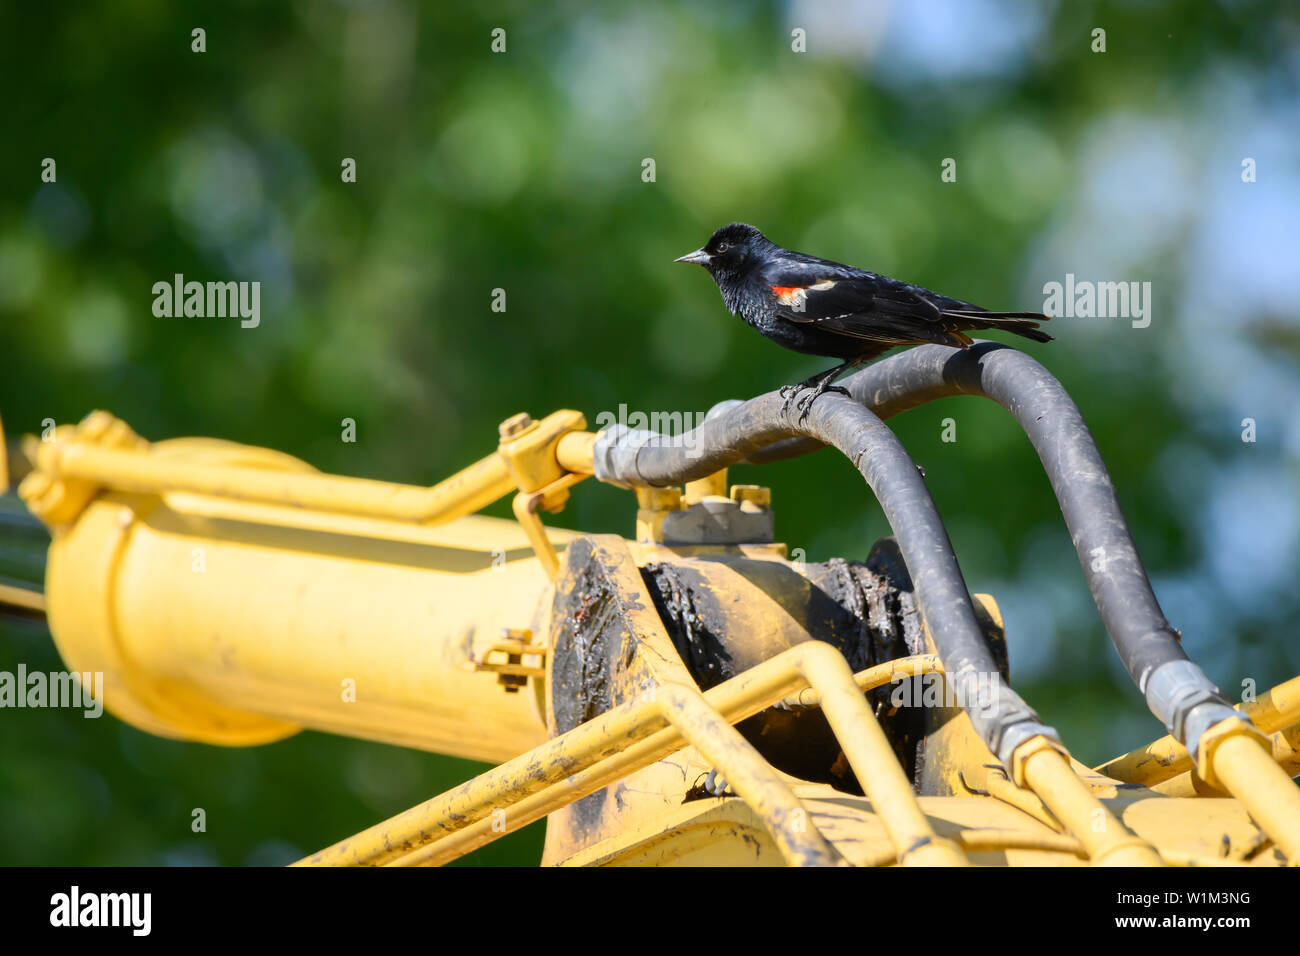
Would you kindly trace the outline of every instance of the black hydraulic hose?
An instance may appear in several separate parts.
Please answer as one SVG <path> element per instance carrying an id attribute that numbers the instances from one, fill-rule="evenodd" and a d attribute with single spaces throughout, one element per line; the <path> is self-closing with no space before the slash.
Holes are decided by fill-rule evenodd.
<path id="1" fill-rule="evenodd" d="M 982 395 L 1005 407 L 1022 426 L 1039 456 L 1056 495 L 1103 622 L 1131 678 L 1144 693 L 1150 673 L 1165 663 L 1187 659 L 1176 632 L 1163 614 L 1141 562 L 1104 463 L 1081 413 L 1062 385 L 1042 365 L 1023 352 L 986 340 L 967 350 L 934 345 L 914 348 L 867 368 L 844 382 L 853 397 L 885 418 L 940 397 L 962 394 Z M 780 442 L 750 456 L 750 462 L 770 461 L 807 453 L 819 447 L 805 437 Z"/>
<path id="2" fill-rule="evenodd" d="M 840 449 L 861 473 L 877 497 L 898 541 L 924 616 L 958 700 L 993 753 L 1006 760 L 1015 746 L 1037 733 L 1057 737 L 1013 690 L 1003 684 L 980 628 L 952 547 L 924 480 L 896 437 L 871 410 L 850 399 L 831 392 L 816 400 L 807 419 L 800 424 L 796 411 L 785 412 L 780 394 L 773 392 L 729 407 L 686 434 L 672 437 L 616 426 L 599 434 L 594 451 L 596 477 L 631 486 L 667 486 L 701 478 L 742 460 L 764 446 L 793 435 L 805 435 Z"/>
<path id="3" fill-rule="evenodd" d="M 851 395 L 883 419 L 938 398 L 959 394 L 982 395 L 1005 407 L 1027 433 L 1049 477 L 1104 624 L 1128 672 L 1153 711 L 1179 740 L 1195 753 L 1202 732 L 1221 719 L 1243 719 L 1181 648 L 1179 635 L 1162 612 L 1138 555 L 1102 457 L 1078 408 L 1058 380 L 1032 357 L 1000 343 L 981 341 L 967 350 L 935 345 L 919 346 L 875 364 L 844 381 Z M 749 454 L 747 462 L 762 463 L 790 458 L 816 450 L 822 444 L 806 436 L 786 439 Z"/>

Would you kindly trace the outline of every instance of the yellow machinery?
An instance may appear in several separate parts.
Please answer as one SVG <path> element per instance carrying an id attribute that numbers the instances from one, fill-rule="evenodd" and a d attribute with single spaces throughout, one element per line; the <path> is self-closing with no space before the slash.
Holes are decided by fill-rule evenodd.
<path id="1" fill-rule="evenodd" d="M 155 734 L 219 745 L 261 745 L 310 728 L 492 762 L 494 770 L 302 860 L 309 865 L 441 864 L 549 815 L 544 863 L 557 864 L 1276 865 L 1300 860 L 1300 793 L 1289 777 L 1300 769 L 1300 677 L 1198 732 L 1194 753 L 1170 736 L 1092 771 L 1076 762 L 1051 730 L 1022 715 L 990 748 L 983 717 L 945 675 L 943 647 L 912 558 L 890 538 L 877 544 L 865 562 L 793 563 L 771 534 L 771 495 L 765 487 L 728 485 L 725 468 L 680 483 L 636 487 L 636 539 L 544 528 L 538 512 L 558 512 L 576 483 L 595 473 L 609 481 L 605 439 L 589 433 L 581 413 L 561 410 L 537 422 L 522 414 L 502 423 L 497 451 L 431 489 L 326 475 L 278 452 L 199 438 L 148 443 L 103 411 L 24 447 L 31 467 L 18 492 L 52 533 L 45 597 L 50 627 L 69 671 L 104 673 L 104 705 L 121 719 Z M 1005 676 L 1001 618 L 992 597 L 976 596 L 972 606 L 983 638 Z M 513 493 L 515 521 L 473 514 Z M 39 597 L 9 590 L 0 599 L 33 605 Z"/>

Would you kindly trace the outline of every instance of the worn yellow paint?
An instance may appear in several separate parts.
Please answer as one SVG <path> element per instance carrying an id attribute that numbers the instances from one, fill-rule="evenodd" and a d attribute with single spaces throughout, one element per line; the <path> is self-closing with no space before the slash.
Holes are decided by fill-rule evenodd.
<path id="1" fill-rule="evenodd" d="M 658 696 L 651 696 L 622 705 L 448 793 L 325 850 L 302 862 L 318 865 L 386 863 L 418 850 L 414 863 L 443 863 L 527 824 L 679 749 L 684 741 L 679 728 L 662 729 L 666 719 Z M 790 649 L 709 690 L 705 696 L 712 708 L 732 724 L 769 706 L 809 682 L 827 699 L 838 702 L 828 718 L 838 734 L 856 733 L 846 748 L 851 761 L 872 766 L 867 788 L 896 853 L 911 864 L 961 863 L 960 851 L 951 842 L 936 835 L 917 808 L 916 799 L 886 740 L 883 750 L 864 725 L 862 713 L 874 720 L 840 653 L 822 642 L 810 641 Z"/>
<path id="2" fill-rule="evenodd" d="M 659 820 L 630 829 L 557 862 L 566 866 L 612 865 L 619 866 L 705 865 L 710 866 L 780 865 L 780 858 L 752 811 L 739 799 L 704 798 L 664 812 Z M 1228 866 L 1278 862 L 1273 854 L 1261 851 L 1260 833 L 1241 806 L 1233 800 L 1172 801 L 1148 795 L 1123 806 L 1124 825 L 1159 849 L 1165 864 L 1176 866 Z M 920 797 L 919 803 L 935 830 L 958 845 L 977 866 L 1075 866 L 1088 864 L 1083 845 L 991 797 Z M 869 800 L 817 785 L 801 784 L 794 789 L 809 810 L 811 820 L 855 866 L 879 866 L 895 864 L 895 851 Z M 1122 807 L 1108 800 L 1116 813 Z"/>

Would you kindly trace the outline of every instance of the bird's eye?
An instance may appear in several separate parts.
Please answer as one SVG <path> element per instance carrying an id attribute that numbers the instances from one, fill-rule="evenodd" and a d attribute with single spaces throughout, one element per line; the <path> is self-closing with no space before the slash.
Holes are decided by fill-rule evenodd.
<path id="1" fill-rule="evenodd" d="M 724 253 L 729 247 L 728 243 L 723 242 L 718 245 L 717 250 L 718 254 Z"/>

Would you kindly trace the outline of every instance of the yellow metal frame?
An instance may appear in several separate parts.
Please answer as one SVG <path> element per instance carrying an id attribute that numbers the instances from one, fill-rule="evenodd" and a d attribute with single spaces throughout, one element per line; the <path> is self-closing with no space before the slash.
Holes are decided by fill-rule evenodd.
<path id="1" fill-rule="evenodd" d="M 573 485 L 592 474 L 593 436 L 579 412 L 561 411 L 536 422 L 522 413 L 502 423 L 497 450 L 439 485 L 422 487 L 318 474 L 300 461 L 263 449 L 194 439 L 151 444 L 103 411 L 30 446 L 34 467 L 18 489 L 29 508 L 54 531 L 47 597 L 53 632 L 73 669 L 108 671 L 109 709 L 151 732 L 237 746 L 272 741 L 309 726 L 505 762 L 465 784 L 301 861 L 305 864 L 442 864 L 688 748 L 719 770 L 740 798 L 663 814 L 658 832 L 646 824 L 572 854 L 567 862 L 652 858 L 670 831 L 699 851 L 749 827 L 779 860 L 798 865 L 855 862 L 962 865 L 970 852 L 1042 853 L 1051 859 L 1125 865 L 1261 861 L 1269 840 L 1292 861 L 1300 860 L 1300 794 L 1283 768 L 1300 762 L 1289 732 L 1300 723 L 1300 677 L 1240 708 L 1256 725 L 1230 719 L 1207 731 L 1195 756 L 1167 737 L 1090 772 L 1072 761 L 1060 743 L 1038 736 L 1019 745 L 1006 768 L 986 766 L 992 755 L 949 734 L 955 757 L 945 772 L 967 796 L 917 796 L 863 693 L 901 677 L 943 672 L 936 655 L 918 655 L 853 674 L 839 651 L 817 640 L 798 644 L 701 693 L 686 672 L 642 589 L 628 622 L 662 660 L 644 694 L 548 740 L 533 695 L 503 694 L 490 677 L 543 684 L 542 670 L 523 659 L 548 653 L 545 642 L 477 640 L 477 629 L 543 634 L 523 627 L 561 570 L 560 549 L 571 537 L 544 527 L 537 512 L 561 509 Z M 733 725 L 777 703 L 821 708 L 854 774 L 866 791 L 865 799 L 832 796 L 776 771 Z M 499 569 L 452 559 L 446 568 L 421 567 L 409 547 L 461 553 L 503 524 L 470 513 L 511 493 L 522 554 L 509 553 Z M 725 470 L 685 486 L 638 492 L 638 547 L 664 552 L 657 533 L 665 513 L 727 489 Z M 1186 827 L 1211 818 L 1238 833 L 1234 860 L 1215 861 L 1199 848 L 1170 849 L 1164 816 Z M 847 855 L 833 815 L 816 810 L 829 799 L 850 800 L 860 826 L 880 826 L 880 842 Z M 452 621 L 435 635 L 411 593 L 472 606 L 462 635 Z M 1015 816 L 1017 829 L 939 822 L 939 809 L 975 805 Z M 366 668 L 368 698 L 352 708 L 329 698 L 339 673 Z M 379 623 L 349 613 L 337 596 L 344 582 L 363 587 L 387 617 Z M 180 573 L 196 541 L 217 559 L 208 579 Z M 218 643 L 177 637 L 175 624 L 205 613 Z M 1230 803 L 1117 791 L 1117 780 L 1180 795 L 1231 793 Z M 640 582 L 635 560 L 622 542 L 604 558 L 627 581 Z M 362 644 L 323 654 L 319 635 L 338 627 Z M 286 586 L 322 603 L 285 606 Z M 243 618 L 225 597 L 236 592 L 254 604 Z M 0 597 L 36 610 L 29 591 Z M 1154 822 L 1150 802 L 1169 804 Z"/>
<path id="2" fill-rule="evenodd" d="M 963 857 L 955 845 L 936 836 L 843 656 L 827 644 L 810 640 L 779 655 L 701 694 L 709 710 L 682 704 L 701 692 L 691 687 L 659 686 L 643 700 L 626 703 L 452 790 L 301 861 L 302 865 L 442 864 L 534 821 L 688 745 L 704 741 L 712 762 L 745 800 L 775 826 L 787 860 L 833 862 L 817 853 L 799 853 L 787 846 L 794 838 L 778 814 L 803 809 L 783 797 L 774 815 L 761 787 L 750 783 L 757 766 L 736 761 L 733 756 L 749 747 L 736 735 L 727 745 L 709 741 L 722 730 L 712 714 L 732 725 L 807 687 L 816 691 L 852 766 L 859 772 L 872 805 L 883 821 L 900 862 L 926 865 L 962 863 Z M 894 671 L 884 667 L 865 680 L 866 684 Z"/>
<path id="3" fill-rule="evenodd" d="M 56 427 L 53 441 L 36 443 L 34 468 L 18 489 L 31 511 L 50 526 L 70 522 L 101 488 L 140 494 L 189 493 L 226 499 L 419 524 L 445 523 L 477 511 L 516 489 L 530 493 L 559 481 L 568 474 L 558 463 L 558 446 L 563 435 L 586 427 L 582 413 L 564 410 L 503 438 L 497 451 L 430 488 L 356 478 L 160 458 L 150 454 L 150 446 L 121 421 L 102 411 L 91 412 L 79 425 Z"/>

